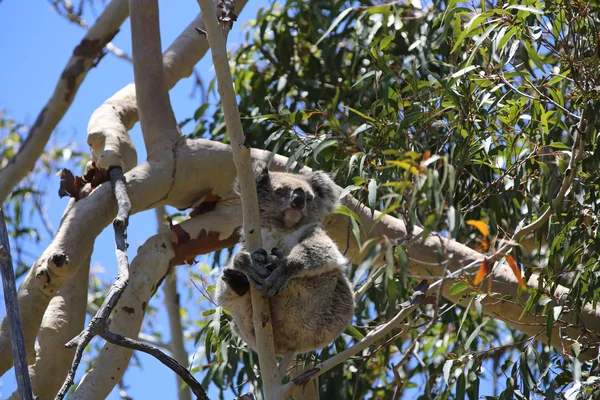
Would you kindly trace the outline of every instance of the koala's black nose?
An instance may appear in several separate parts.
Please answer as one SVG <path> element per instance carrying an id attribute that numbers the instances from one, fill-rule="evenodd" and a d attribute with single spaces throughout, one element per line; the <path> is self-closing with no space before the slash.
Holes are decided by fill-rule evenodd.
<path id="1" fill-rule="evenodd" d="M 304 207 L 305 203 L 305 194 L 303 190 L 301 189 L 296 189 L 292 192 L 291 199 L 291 204 L 292 208 L 301 210 Z"/>

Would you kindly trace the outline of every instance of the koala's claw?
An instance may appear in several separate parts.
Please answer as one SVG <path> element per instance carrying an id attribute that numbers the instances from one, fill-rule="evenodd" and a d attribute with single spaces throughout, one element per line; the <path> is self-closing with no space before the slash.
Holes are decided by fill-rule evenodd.
<path id="1" fill-rule="evenodd" d="M 257 249 L 251 253 L 241 252 L 236 255 L 234 259 L 234 268 L 242 272 L 247 276 L 249 281 L 255 285 L 262 285 L 265 279 L 271 274 L 270 270 L 266 268 L 266 258 L 267 252 L 263 249 Z"/>
<path id="2" fill-rule="evenodd" d="M 259 248 L 254 250 L 251 254 L 251 258 L 253 261 L 262 265 L 266 264 L 268 259 L 268 254 L 266 250 L 262 248 Z"/>
<path id="3" fill-rule="evenodd" d="M 277 247 L 275 247 L 271 249 L 271 253 L 269 253 L 279 259 L 283 259 L 285 255 L 284 255 L 283 251 L 279 248 Z"/>
<path id="4" fill-rule="evenodd" d="M 284 271 L 283 269 L 279 268 L 272 272 L 270 276 L 266 278 L 260 290 L 267 290 L 267 297 L 271 297 L 279 294 L 285 289 L 290 278 Z"/>

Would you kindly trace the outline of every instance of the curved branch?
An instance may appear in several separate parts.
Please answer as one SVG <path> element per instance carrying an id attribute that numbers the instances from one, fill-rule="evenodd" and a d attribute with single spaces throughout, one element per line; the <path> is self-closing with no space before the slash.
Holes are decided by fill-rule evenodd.
<path id="1" fill-rule="evenodd" d="M 92 158 L 102 168 L 107 169 L 111 166 L 118 166 L 122 163 L 123 170 L 126 172 L 132 169 L 137 163 L 137 157 L 131 141 L 128 132 L 138 120 L 138 106 L 136 100 L 136 89 L 133 83 L 123 88 L 95 110 L 90 119 L 88 126 L 88 143 L 92 150 Z M 196 28 L 204 29 L 204 23 L 200 13 L 183 31 L 163 54 L 163 63 L 166 86 L 170 89 L 180 80 L 191 75 L 195 64 L 204 56 L 209 47 L 206 37 L 198 35 Z M 237 0 L 235 12 L 240 13 L 248 0 Z"/>
<path id="2" fill-rule="evenodd" d="M 174 359 L 185 368 L 188 368 L 188 354 L 185 349 L 184 344 L 183 328 L 181 322 L 181 317 L 179 299 L 179 294 L 177 290 L 177 273 L 175 269 L 171 269 L 171 271 L 164 280 L 163 286 L 164 302 L 167 312 L 169 323 L 170 341 L 170 345 Z M 158 225 L 158 229 L 159 233 L 165 233 L 169 232 L 169 227 L 165 220 L 166 214 L 164 207 L 155 208 Z M 177 379 L 178 397 L 179 400 L 191 400 L 190 388 L 182 385 L 182 380 L 180 376 L 176 375 Z"/>
<path id="3" fill-rule="evenodd" d="M 171 155 L 174 145 L 181 136 L 176 128 L 177 124 L 171 106 L 166 83 L 162 58 L 160 31 L 158 19 L 158 1 L 129 0 L 132 37 L 132 42 L 136 96 L 140 121 L 149 160 L 154 158 L 163 160 L 166 155 Z"/>
<path id="4" fill-rule="evenodd" d="M 131 210 L 131 204 L 126 189 L 122 169 L 114 166 L 109 172 L 112 187 L 118 206 L 118 211 L 113 223 L 115 232 L 116 254 L 118 271 L 116 280 L 111 287 L 102 305 L 85 329 L 64 346 L 68 348 L 76 347 L 75 356 L 64 383 L 56 396 L 57 400 L 63 399 L 70 387 L 74 383 L 75 375 L 85 349 L 92 339 L 105 330 L 109 318 L 129 282 L 129 264 L 127 254 L 127 236 L 126 231 Z"/>
<path id="5" fill-rule="evenodd" d="M 55 87 L 54 92 L 38 116 L 30 130 L 27 139 L 22 145 L 18 152 L 0 172 L 0 205 L 4 201 L 21 179 L 25 177 L 31 171 L 42 152 L 51 134 L 70 106 L 80 85 L 88 72 L 102 56 L 102 52 L 107 43 L 111 41 L 128 15 L 128 6 L 126 0 L 113 0 L 106 7 L 97 20 L 74 50 Z"/>
<path id="6" fill-rule="evenodd" d="M 109 330 L 105 330 L 99 334 L 109 342 L 127 348 L 144 352 L 158 359 L 159 361 L 172 370 L 189 386 L 198 399 L 203 400 L 209 400 L 209 399 L 203 387 L 192 375 L 189 371 L 174 359 L 165 354 L 156 347 L 107 331 Z"/>
<path id="7" fill-rule="evenodd" d="M 110 328 L 112 332 L 128 337 L 137 337 L 140 330 L 147 304 L 167 275 L 170 269 L 171 261 L 175 256 L 175 250 L 171 238 L 171 232 L 157 234 L 150 238 L 138 249 L 138 253 L 131 263 L 131 279 L 120 300 L 117 308 L 111 318 Z M 132 351 L 106 342 L 95 361 L 95 368 L 85 374 L 71 399 L 86 400 L 92 398 L 105 398 L 123 376 L 132 355 Z M 201 224 L 204 232 L 221 232 L 222 220 L 235 214 L 226 207 L 217 206 L 212 217 L 202 218 L 205 214 L 180 224 L 187 232 L 191 232 L 195 229 L 189 229 L 190 224 L 195 227 Z M 237 214 L 237 221 L 241 220 L 241 215 Z M 209 253 L 216 249 L 209 249 Z"/>

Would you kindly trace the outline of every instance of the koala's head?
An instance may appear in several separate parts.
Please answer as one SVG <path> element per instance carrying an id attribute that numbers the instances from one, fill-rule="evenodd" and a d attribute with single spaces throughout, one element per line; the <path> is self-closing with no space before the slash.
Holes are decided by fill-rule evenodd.
<path id="1" fill-rule="evenodd" d="M 270 172 L 266 164 L 262 162 L 255 162 L 253 166 L 255 175 L 258 200 L 261 216 L 261 225 L 277 229 L 290 231 L 308 223 L 319 221 L 323 217 L 330 214 L 337 207 L 340 191 L 329 175 L 321 171 L 316 171 L 298 174 L 282 172 Z M 236 181 L 235 190 L 239 196 L 239 186 Z"/>

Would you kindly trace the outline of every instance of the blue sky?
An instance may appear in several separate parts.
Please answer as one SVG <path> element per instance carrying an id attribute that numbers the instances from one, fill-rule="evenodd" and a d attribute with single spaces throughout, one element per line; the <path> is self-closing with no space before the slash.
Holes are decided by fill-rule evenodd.
<path id="1" fill-rule="evenodd" d="M 57 80 L 73 50 L 85 33 L 83 29 L 59 16 L 46 1 L 29 1 L 5 0 L 0 3 L 0 80 L 0 110 L 6 110 L 6 115 L 24 123 L 31 124 L 52 93 Z M 51 143 L 64 143 L 72 140 L 77 141 L 80 150 L 88 152 L 85 138 L 88 121 L 93 111 L 118 90 L 133 81 L 132 65 L 108 53 L 97 67 L 91 70 L 82 84 L 71 107 L 52 135 Z M 125 376 L 128 395 L 135 399 L 162 398 L 176 398 L 176 385 L 170 371 L 151 357 L 139 353 L 142 368 L 130 367 Z M 191 1 L 159 1 L 162 45 L 164 51 L 199 11 L 197 2 Z M 103 266 L 104 272 L 99 276 L 110 283 L 116 273 L 113 228 L 104 231 L 97 239 L 92 257 L 92 266 Z M 130 260 L 135 256 L 138 247 L 157 230 L 154 210 L 132 216 L 128 230 L 130 246 L 128 252 Z M 198 95 L 191 97 L 193 78 L 181 80 L 169 94 L 178 121 L 191 117 L 201 101 Z M 268 5 L 268 0 L 250 0 L 229 37 L 228 48 L 234 48 L 245 41 L 241 25 L 255 16 L 259 7 Z M 55 179 L 50 185 L 46 199 L 50 219 L 55 229 L 59 226 L 60 218 L 68 200 L 56 195 L 57 185 Z M 113 42 L 131 55 L 130 27 L 127 19 Z M 14 376 L 10 370 L 0 380 L 0 399 L 9 396 L 16 387 Z M 161 301 L 155 299 L 153 303 L 159 310 L 153 326 L 165 334 L 165 340 L 169 340 L 167 318 L 161 310 Z M 206 84 L 213 78 L 212 61 L 209 54 L 196 66 Z M 130 131 L 141 161 L 146 157 L 140 129 L 138 124 Z M 51 239 L 45 235 L 39 246 L 30 250 L 38 255 Z M 84 17 L 91 26 L 98 13 L 87 9 Z M 0 306 L 0 318 L 5 315 L 3 297 Z M 108 399 L 120 399 L 116 389 Z M 101 10 L 101 2 L 96 2 Z"/>

